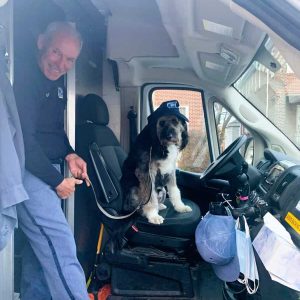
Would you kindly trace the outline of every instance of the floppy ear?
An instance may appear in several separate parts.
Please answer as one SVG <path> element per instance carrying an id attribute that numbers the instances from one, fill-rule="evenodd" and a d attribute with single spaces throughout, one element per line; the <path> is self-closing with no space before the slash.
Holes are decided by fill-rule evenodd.
<path id="1" fill-rule="evenodd" d="M 187 125 L 185 121 L 182 121 L 182 123 L 184 130 L 182 131 L 181 138 L 182 138 L 180 150 L 183 150 L 186 146 L 188 143 L 188 134 Z"/>
<path id="2" fill-rule="evenodd" d="M 150 124 L 148 124 L 149 128 L 149 131 L 151 140 L 151 144 L 154 145 L 159 145 L 160 143 L 158 138 L 157 129 L 157 122 L 153 122 Z"/>

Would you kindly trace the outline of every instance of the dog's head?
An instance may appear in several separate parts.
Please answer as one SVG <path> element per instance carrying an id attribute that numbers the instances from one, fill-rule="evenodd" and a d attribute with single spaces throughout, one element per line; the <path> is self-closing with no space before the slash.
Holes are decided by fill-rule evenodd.
<path id="1" fill-rule="evenodd" d="M 157 120 L 156 125 L 156 134 L 159 141 L 161 145 L 166 147 L 173 144 L 178 146 L 180 150 L 184 149 L 188 142 L 188 138 L 187 127 L 186 122 L 180 118 L 174 115 L 164 115 L 166 116 L 162 116 Z"/>

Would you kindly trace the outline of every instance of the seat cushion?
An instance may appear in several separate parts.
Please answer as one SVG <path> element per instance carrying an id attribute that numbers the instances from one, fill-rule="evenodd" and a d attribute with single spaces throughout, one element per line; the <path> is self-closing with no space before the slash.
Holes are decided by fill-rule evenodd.
<path id="1" fill-rule="evenodd" d="M 168 199 L 163 203 L 168 207 L 165 209 L 160 211 L 159 214 L 165 219 L 163 223 L 158 225 L 156 224 L 149 223 L 147 219 L 142 216 L 138 217 L 136 224 L 139 230 L 150 233 L 168 236 L 174 237 L 178 237 L 189 238 L 193 237 L 197 226 L 200 220 L 201 214 L 200 210 L 197 204 L 190 200 L 186 199 L 181 199 L 184 203 L 192 208 L 192 212 L 180 213 L 176 212 Z"/>

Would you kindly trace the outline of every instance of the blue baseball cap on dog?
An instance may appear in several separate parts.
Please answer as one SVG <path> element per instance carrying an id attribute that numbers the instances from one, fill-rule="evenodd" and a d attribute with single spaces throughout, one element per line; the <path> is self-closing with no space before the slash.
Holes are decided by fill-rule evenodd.
<path id="1" fill-rule="evenodd" d="M 180 112 L 180 106 L 178 100 L 170 100 L 163 102 L 153 113 L 149 115 L 147 119 L 149 124 L 157 121 L 161 116 L 168 115 L 174 115 L 178 117 L 178 118 L 188 122 L 189 121 L 187 117 Z"/>
<path id="2" fill-rule="evenodd" d="M 210 263 L 217 277 L 224 281 L 231 282 L 235 281 L 238 279 L 240 271 L 239 262 L 237 254 L 236 244 L 235 221 L 232 216 L 211 215 L 211 213 L 207 213 L 197 226 L 195 234 L 196 245 L 199 253 L 205 261 Z"/>

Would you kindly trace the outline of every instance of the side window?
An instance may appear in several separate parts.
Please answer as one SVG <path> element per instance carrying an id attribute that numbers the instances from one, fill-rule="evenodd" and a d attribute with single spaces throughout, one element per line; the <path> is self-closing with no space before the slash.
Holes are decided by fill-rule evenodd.
<path id="1" fill-rule="evenodd" d="M 253 159 L 254 149 L 253 140 L 250 133 L 221 103 L 215 102 L 214 105 L 214 112 L 217 131 L 218 142 L 219 146 L 220 152 L 221 153 L 236 139 L 241 135 L 244 134 L 248 135 L 250 138 L 245 145 L 240 151 L 243 156 L 248 164 L 253 164 Z"/>
<path id="2" fill-rule="evenodd" d="M 203 172 L 207 168 L 210 163 L 210 159 L 207 138 L 201 93 L 199 91 L 176 89 L 157 89 L 152 92 L 151 99 L 154 110 L 164 101 L 175 99 L 179 101 L 181 111 L 189 120 L 188 124 L 189 142 L 186 148 L 181 153 L 177 166 L 181 169 L 187 171 L 199 173 Z"/>

